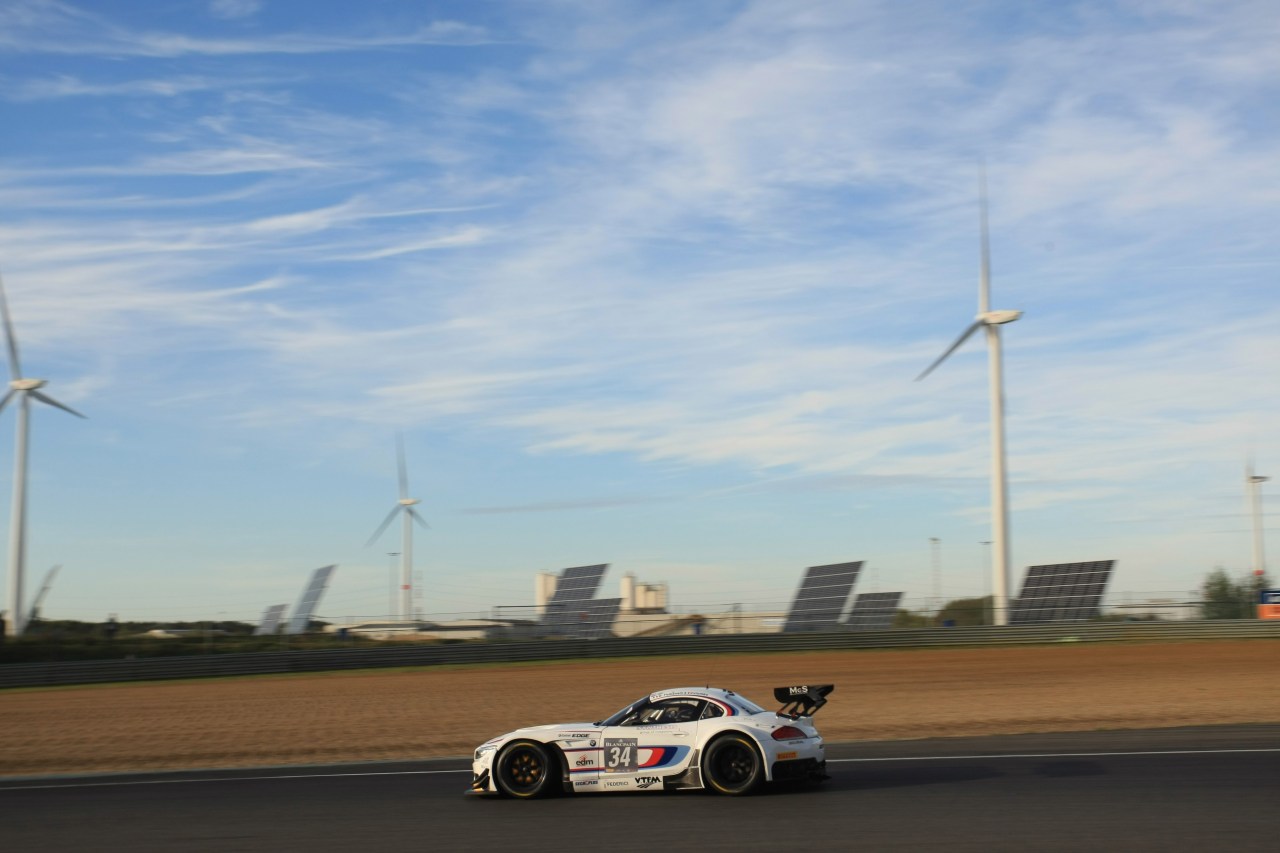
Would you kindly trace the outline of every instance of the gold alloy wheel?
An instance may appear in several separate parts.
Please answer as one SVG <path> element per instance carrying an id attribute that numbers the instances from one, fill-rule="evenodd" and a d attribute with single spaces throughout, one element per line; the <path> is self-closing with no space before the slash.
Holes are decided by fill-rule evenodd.
<path id="1" fill-rule="evenodd" d="M 549 792 L 549 784 L 553 782 L 549 775 L 552 765 L 546 746 L 532 741 L 520 741 L 509 746 L 498 756 L 495 777 L 499 790 L 504 794 L 518 798 L 533 798 Z"/>
<path id="2" fill-rule="evenodd" d="M 510 772 L 514 781 L 521 786 L 530 786 L 536 783 L 541 777 L 545 769 L 543 763 L 530 751 L 522 750 L 512 758 Z"/>

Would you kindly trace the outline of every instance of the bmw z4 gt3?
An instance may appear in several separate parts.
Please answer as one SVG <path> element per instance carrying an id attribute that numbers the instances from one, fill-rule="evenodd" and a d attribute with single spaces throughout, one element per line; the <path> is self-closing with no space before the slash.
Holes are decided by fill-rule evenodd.
<path id="1" fill-rule="evenodd" d="M 746 795 L 775 780 L 826 780 L 824 742 L 812 722 L 813 714 L 825 703 L 833 685 L 801 685 L 776 688 L 774 694 L 783 708 L 770 712 L 732 691 L 706 687 L 678 688 L 650 693 L 604 720 L 591 723 L 552 724 L 519 729 L 486 741 L 474 753 L 471 793 L 496 793 L 515 798 L 531 798 L 561 792 L 594 792 L 647 790 L 708 789 L 725 795 Z"/>

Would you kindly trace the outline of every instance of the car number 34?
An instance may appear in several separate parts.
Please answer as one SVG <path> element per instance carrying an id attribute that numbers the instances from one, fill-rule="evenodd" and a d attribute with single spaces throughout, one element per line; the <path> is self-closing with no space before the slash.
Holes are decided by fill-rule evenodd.
<path id="1" fill-rule="evenodd" d="M 637 738 L 613 739 L 605 738 L 604 743 L 604 762 L 606 770 L 610 772 L 633 772 L 637 769 L 638 757 Z"/>

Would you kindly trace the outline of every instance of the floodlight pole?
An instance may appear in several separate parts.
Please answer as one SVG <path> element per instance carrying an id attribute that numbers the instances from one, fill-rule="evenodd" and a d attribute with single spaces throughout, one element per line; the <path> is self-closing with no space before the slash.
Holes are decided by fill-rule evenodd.
<path id="1" fill-rule="evenodd" d="M 9 619 L 7 625 L 7 633 L 15 638 L 22 635 L 26 626 L 27 614 L 23 604 L 26 546 L 26 489 L 28 453 L 28 430 L 30 403 L 27 393 L 19 392 L 14 475 L 10 538 L 8 599 Z"/>
<path id="2" fill-rule="evenodd" d="M 940 548 L 941 540 L 937 537 L 929 537 L 929 541 L 931 545 L 933 594 L 935 602 L 935 615 L 939 614 L 942 608 L 940 578 L 941 574 L 940 565 Z"/>
<path id="3" fill-rule="evenodd" d="M 1261 484 L 1269 480 L 1269 477 L 1254 474 L 1251 463 L 1247 469 L 1246 484 L 1250 497 L 1253 531 L 1253 570 L 1257 573 L 1265 573 L 1266 568 L 1264 550 L 1264 540 L 1262 520 L 1261 495 Z"/>

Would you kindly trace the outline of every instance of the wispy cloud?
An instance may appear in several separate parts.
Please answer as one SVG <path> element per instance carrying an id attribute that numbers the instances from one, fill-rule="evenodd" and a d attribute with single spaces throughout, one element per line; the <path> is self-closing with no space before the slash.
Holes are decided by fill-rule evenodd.
<path id="1" fill-rule="evenodd" d="M 205 77 L 188 77 L 152 79 L 139 79 L 108 83 L 84 80 L 65 74 L 54 77 L 19 81 L 3 88 L 3 98 L 15 101 L 37 101 L 41 100 L 82 97 L 176 97 L 190 93 L 226 89 L 228 81 Z M 245 85 L 253 85 L 256 81 L 245 81 Z"/>
<path id="2" fill-rule="evenodd" d="M 474 246 L 486 242 L 488 237 L 493 233 L 491 229 L 472 226 L 462 228 L 450 233 L 417 238 L 371 251 L 337 256 L 343 260 L 359 261 L 364 260 L 376 260 L 414 253 Z"/>
<path id="3" fill-rule="evenodd" d="M 191 56 L 298 55 L 376 51 L 380 49 L 429 45 L 474 46 L 494 41 L 483 28 L 456 21 L 434 21 L 408 31 L 354 35 L 286 34 L 256 38 L 211 38 L 147 29 L 132 29 L 115 24 L 108 18 L 56 0 L 15 0 L 0 11 L 0 47 L 13 52 L 79 55 L 84 56 L 168 58 Z M 231 5 L 213 8 L 231 9 Z"/>
<path id="4" fill-rule="evenodd" d="M 216 17 L 228 19 L 238 19 L 250 17 L 258 13 L 262 7 L 261 0 L 212 0 L 209 4 L 210 13 Z"/>
<path id="5" fill-rule="evenodd" d="M 556 501 L 519 505 L 463 508 L 460 512 L 470 515 L 494 515 L 540 513 L 621 508 L 657 502 L 668 499 L 657 497 L 613 497 L 579 501 Z"/>

